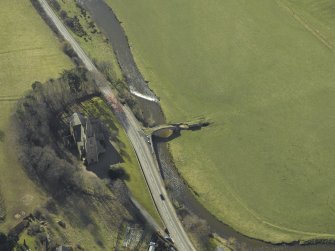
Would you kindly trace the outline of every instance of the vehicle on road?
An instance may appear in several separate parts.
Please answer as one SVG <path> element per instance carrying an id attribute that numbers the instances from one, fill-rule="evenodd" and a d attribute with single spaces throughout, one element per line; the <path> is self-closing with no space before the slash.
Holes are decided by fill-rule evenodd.
<path id="1" fill-rule="evenodd" d="M 157 208 L 160 213 L 167 228 L 175 230 L 171 232 L 172 236 L 175 241 L 175 244 L 178 250 L 192 251 L 196 250 L 186 233 L 177 215 L 169 198 L 165 199 L 163 195 L 158 193 L 161 191 L 166 192 L 163 180 L 158 170 L 158 164 L 156 158 L 151 154 L 152 150 L 145 141 L 140 125 L 128 106 L 122 106 L 117 99 L 113 91 L 110 87 L 110 84 L 98 70 L 90 59 L 71 35 L 53 11 L 46 0 L 38 0 L 45 12 L 50 18 L 64 38 L 66 40 L 70 43 L 72 47 L 87 69 L 93 73 L 99 81 L 95 82 L 104 98 L 114 111 L 116 117 L 124 128 L 135 150 L 143 172 L 147 180 L 148 185 L 154 199 L 158 199 L 159 194 L 161 199 L 165 201 L 165 203 L 156 203 Z"/>

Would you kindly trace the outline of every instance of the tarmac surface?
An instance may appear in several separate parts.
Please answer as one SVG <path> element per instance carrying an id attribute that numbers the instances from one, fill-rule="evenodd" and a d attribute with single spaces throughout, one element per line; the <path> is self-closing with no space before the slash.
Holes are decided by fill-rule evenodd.
<path id="1" fill-rule="evenodd" d="M 158 165 L 155 154 L 152 150 L 151 141 L 144 134 L 140 125 L 131 111 L 127 106 L 124 106 L 119 103 L 108 82 L 104 77 L 97 69 L 89 58 L 70 34 L 45 0 L 39 0 L 43 8 L 55 25 L 61 34 L 71 45 L 87 69 L 96 75 L 96 83 L 102 95 L 113 110 L 120 123 L 123 127 L 131 142 L 134 148 L 136 153 L 145 177 L 150 191 L 156 206 L 167 229 L 169 230 L 170 236 L 178 250 L 183 251 L 191 251 L 195 250 L 192 243 L 186 233 L 167 194 L 164 183 L 160 174 Z"/>

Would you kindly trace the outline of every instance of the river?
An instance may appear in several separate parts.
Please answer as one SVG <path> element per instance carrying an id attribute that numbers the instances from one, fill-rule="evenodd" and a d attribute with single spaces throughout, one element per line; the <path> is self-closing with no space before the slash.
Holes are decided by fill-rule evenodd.
<path id="1" fill-rule="evenodd" d="M 158 158 L 162 174 L 165 180 L 171 181 L 173 185 L 170 191 L 170 196 L 200 218 L 205 220 L 210 227 L 211 231 L 216 233 L 226 239 L 233 238 L 236 240 L 236 250 L 261 251 L 307 251 L 335 251 L 335 245 L 331 244 L 320 244 L 300 245 L 299 243 L 287 244 L 280 244 L 276 245 L 247 237 L 236 231 L 213 216 L 203 205 L 199 203 L 192 192 L 187 186 L 184 181 L 180 178 L 167 148 L 167 143 L 163 141 L 155 140 L 155 148 Z M 129 46 L 127 37 L 120 23 L 110 7 L 102 0 L 82 0 L 78 1 L 90 12 L 92 18 L 108 39 L 114 49 L 118 62 L 123 73 L 126 77 L 127 83 L 138 91 L 147 95 L 152 93 L 143 77 L 139 71 L 134 60 Z M 165 123 L 165 118 L 158 103 L 138 99 L 139 103 L 145 111 L 144 116 L 153 118 L 153 123 Z"/>

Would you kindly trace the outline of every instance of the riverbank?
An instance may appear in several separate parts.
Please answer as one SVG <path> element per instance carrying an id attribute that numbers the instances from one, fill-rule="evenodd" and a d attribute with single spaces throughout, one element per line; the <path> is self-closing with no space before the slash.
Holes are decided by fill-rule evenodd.
<path id="1" fill-rule="evenodd" d="M 293 17 L 282 5 L 289 1 L 251 1 L 245 2 L 230 0 L 218 2 L 190 1 L 156 1 L 134 2 L 130 0 L 105 0 L 113 9 L 126 32 L 135 61 L 141 73 L 161 99 L 160 103 L 169 122 L 191 120 L 201 117 L 214 122 L 211 126 L 198 133 L 186 133 L 169 143 L 177 170 L 199 196 L 199 201 L 219 219 L 246 235 L 275 243 L 314 239 L 335 238 L 335 215 L 332 209 L 335 202 L 335 189 L 332 178 L 335 172 L 332 164 L 335 160 L 331 146 L 335 141 L 332 113 L 335 103 L 332 98 L 335 60 L 334 54 L 294 17 L 299 16 L 309 23 L 310 19 L 295 8 Z M 327 8 L 326 1 L 321 1 L 318 5 L 322 14 L 322 7 Z M 310 7 L 305 0 L 303 6 Z"/>
<path id="2" fill-rule="evenodd" d="M 248 250 L 299 250 L 299 248 L 303 248 L 305 250 L 309 250 L 307 248 L 311 248 L 310 250 L 315 250 L 316 247 L 319 250 L 330 250 L 334 249 L 334 246 L 322 245 L 315 246 L 285 245 L 277 246 L 279 245 L 272 245 L 264 242 L 258 241 L 245 237 L 217 220 L 194 198 L 192 193 L 178 175 L 172 164 L 171 157 L 167 148 L 166 143 L 160 143 L 157 145 L 158 155 L 160 159 L 163 175 L 165 172 L 165 180 L 168 176 L 167 173 L 174 170 L 170 177 L 175 183 L 170 191 L 172 197 L 176 197 L 180 205 L 184 204 L 190 211 L 195 212 L 201 218 L 205 219 L 210 225 L 212 229 L 217 228 L 217 232 L 221 232 L 225 238 L 235 238 L 238 245 L 235 246 L 248 247 Z M 143 102 L 142 107 L 147 107 L 146 111 L 147 115 L 153 123 L 158 122 L 164 122 L 164 115 L 160 113 L 156 103 L 147 103 Z M 101 14 L 94 9 L 89 9 L 94 20 L 107 18 L 106 16 Z M 96 1 L 95 5 L 101 4 L 105 5 L 104 1 Z M 123 34 L 106 34 L 106 36 L 119 36 Z M 129 46 L 122 46 L 126 50 L 130 50 Z M 152 112 L 152 106 L 154 106 L 156 112 Z M 161 163 L 171 163 L 171 165 L 166 165 Z M 179 195 L 183 193 L 183 196 Z"/>

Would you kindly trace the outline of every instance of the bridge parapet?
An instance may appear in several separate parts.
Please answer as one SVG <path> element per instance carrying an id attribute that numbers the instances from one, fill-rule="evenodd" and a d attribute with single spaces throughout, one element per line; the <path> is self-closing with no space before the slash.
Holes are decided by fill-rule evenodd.
<path id="1" fill-rule="evenodd" d="M 209 125 L 209 122 L 202 119 L 202 120 L 193 121 L 189 122 L 174 123 L 168 124 L 159 125 L 151 128 L 144 128 L 143 130 L 146 135 L 150 137 L 151 136 L 155 136 L 163 138 L 167 138 L 171 136 L 174 132 L 182 130 L 197 130 L 201 129 L 201 128 Z"/>

